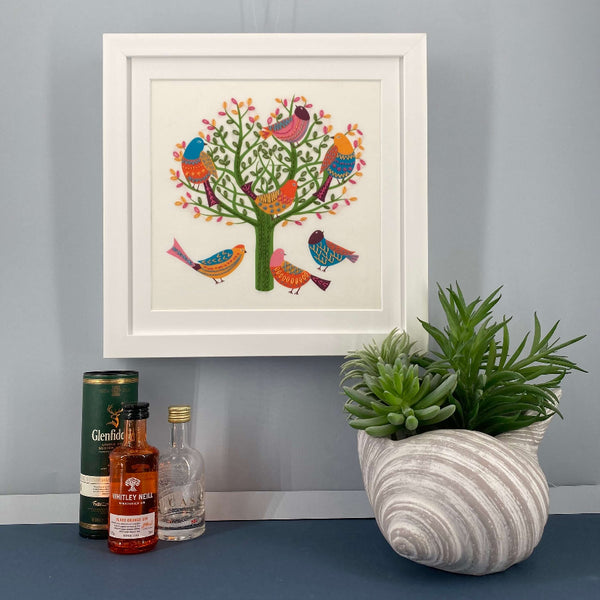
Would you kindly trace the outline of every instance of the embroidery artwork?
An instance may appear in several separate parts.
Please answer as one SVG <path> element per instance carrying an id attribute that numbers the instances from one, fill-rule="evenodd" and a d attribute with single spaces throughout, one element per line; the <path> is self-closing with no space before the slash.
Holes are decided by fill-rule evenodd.
<path id="1" fill-rule="evenodd" d="M 353 114 L 353 102 L 326 110 L 308 92 L 269 99 L 233 96 L 220 100 L 213 110 L 196 110 L 196 128 L 178 129 L 184 136 L 173 139 L 170 148 L 153 147 L 153 158 L 157 150 L 169 155 L 173 161 L 164 176 L 171 184 L 171 210 L 178 210 L 179 217 L 167 216 L 174 225 L 162 234 L 162 252 L 170 257 L 164 281 L 186 278 L 186 288 L 202 286 L 207 298 L 224 298 L 224 306 L 241 305 L 240 289 L 252 307 L 329 307 L 326 300 L 340 287 L 330 307 L 345 307 L 354 301 L 359 307 L 378 306 L 378 289 L 362 292 L 357 290 L 368 271 L 358 269 L 365 254 L 378 262 L 379 238 L 379 198 L 361 196 L 362 182 L 371 176 L 366 162 L 371 135 L 358 118 L 365 113 L 363 106 Z M 356 206 L 372 203 L 372 210 L 355 211 Z M 371 274 L 374 286 L 379 286 L 380 273 Z M 326 271 L 334 267 L 326 279 L 314 273 Z M 174 300 L 175 308 L 194 308 Z M 294 304 L 290 296 L 309 299 Z M 209 291 L 207 278 L 218 284 Z M 372 262 L 371 269 L 379 269 L 379 263 Z M 355 289 L 356 300 L 347 293 Z M 376 180 L 369 189 L 379 189 Z M 181 263 L 192 268 L 185 271 Z"/>

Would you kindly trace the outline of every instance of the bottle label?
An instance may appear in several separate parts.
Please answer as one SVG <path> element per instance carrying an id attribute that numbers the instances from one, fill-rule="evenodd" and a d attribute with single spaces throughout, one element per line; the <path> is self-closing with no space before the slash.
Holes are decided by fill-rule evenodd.
<path id="1" fill-rule="evenodd" d="M 113 480 L 111 483 L 109 501 L 109 537 L 121 539 L 139 539 L 155 535 L 156 531 L 157 505 L 157 495 L 158 475 L 157 471 L 148 471 L 146 472 L 123 472 L 122 480 Z"/>
<path id="2" fill-rule="evenodd" d="M 148 537 L 154 535 L 155 531 L 155 513 L 139 515 L 117 515 L 111 513 L 109 523 L 109 535 L 114 538 L 123 539 L 136 539 Z"/>
<path id="3" fill-rule="evenodd" d="M 110 485 L 109 476 L 95 476 L 80 474 L 80 494 L 87 497 L 94 498 L 108 498 L 110 493 Z"/>

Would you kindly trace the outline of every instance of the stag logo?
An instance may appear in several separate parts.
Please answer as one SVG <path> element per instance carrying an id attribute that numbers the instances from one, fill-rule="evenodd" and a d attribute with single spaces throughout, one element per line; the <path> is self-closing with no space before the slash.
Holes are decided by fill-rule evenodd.
<path id="1" fill-rule="evenodd" d="M 113 410 L 112 405 L 108 405 L 107 410 L 111 417 L 111 419 L 107 424 L 107 425 L 111 425 L 115 428 L 119 428 L 119 418 L 123 410 L 122 408 L 118 410 Z"/>
<path id="2" fill-rule="evenodd" d="M 129 488 L 128 492 L 136 492 L 137 490 L 137 486 L 139 486 L 141 482 L 140 480 L 134 477 L 129 477 L 125 482 L 125 483 Z"/>

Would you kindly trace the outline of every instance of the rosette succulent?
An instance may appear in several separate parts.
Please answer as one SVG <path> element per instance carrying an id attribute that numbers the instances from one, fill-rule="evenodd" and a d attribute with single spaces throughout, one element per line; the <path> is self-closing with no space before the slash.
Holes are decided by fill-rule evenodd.
<path id="1" fill-rule="evenodd" d="M 375 343 L 347 356 L 347 360 L 341 368 L 345 375 L 343 382 L 349 379 L 359 379 L 352 387 L 343 386 L 343 391 L 349 399 L 344 406 L 350 417 L 350 425 L 357 429 L 363 429 L 370 435 L 377 437 L 401 437 L 415 433 L 417 429 L 437 425 L 452 415 L 457 407 L 447 402 L 456 385 L 456 374 L 446 375 L 427 373 L 421 378 L 418 365 L 412 364 L 410 350 L 412 346 L 406 334 L 393 330 L 379 348 Z"/>

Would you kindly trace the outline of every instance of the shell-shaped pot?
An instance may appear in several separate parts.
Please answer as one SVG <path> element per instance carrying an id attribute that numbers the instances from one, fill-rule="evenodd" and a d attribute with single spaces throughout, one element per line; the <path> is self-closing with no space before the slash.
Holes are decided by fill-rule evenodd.
<path id="1" fill-rule="evenodd" d="M 462 574 L 481 575 L 502 571 L 528 557 L 540 541 L 547 520 L 549 500 L 547 481 L 538 463 L 537 448 L 548 424 L 548 419 L 525 428 L 494 437 L 475 431 L 445 429 L 424 433 L 398 441 L 371 437 L 362 431 L 358 432 L 358 451 L 365 486 L 378 526 L 392 548 L 400 555 L 413 561 L 443 570 Z"/>

